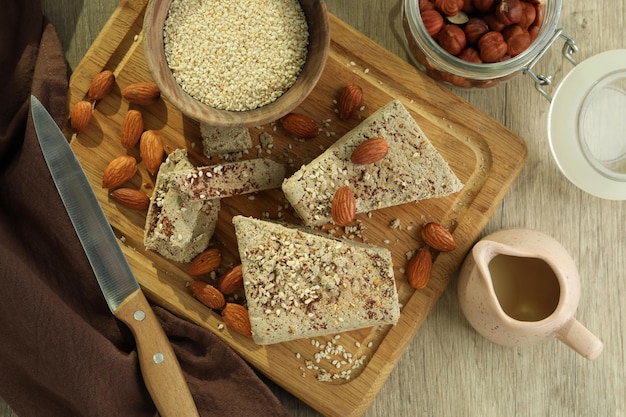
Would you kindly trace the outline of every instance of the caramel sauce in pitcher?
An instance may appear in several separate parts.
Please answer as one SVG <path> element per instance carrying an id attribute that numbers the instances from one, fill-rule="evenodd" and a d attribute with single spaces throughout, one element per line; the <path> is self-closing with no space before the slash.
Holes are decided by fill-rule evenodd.
<path id="1" fill-rule="evenodd" d="M 505 255 L 500 254 L 494 257 L 489 264 L 489 268 L 492 284 L 497 298 L 503 310 L 507 315 L 516 320 L 529 322 L 542 320 L 548 317 L 555 311 L 560 299 L 560 285 L 553 269 L 544 261 L 540 259 Z"/>

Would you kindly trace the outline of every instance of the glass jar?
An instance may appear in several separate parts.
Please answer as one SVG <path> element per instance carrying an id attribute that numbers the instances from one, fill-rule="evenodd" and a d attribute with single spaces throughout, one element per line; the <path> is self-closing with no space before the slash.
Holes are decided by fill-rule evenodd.
<path id="1" fill-rule="evenodd" d="M 491 87 L 520 73 L 527 73 L 533 78 L 542 94 L 547 95 L 542 87 L 551 83 L 551 76 L 537 75 L 532 72 L 532 68 L 552 44 L 559 38 L 565 38 L 565 45 L 563 52 L 567 59 L 577 64 L 572 55 L 578 49 L 574 41 L 565 35 L 562 30 L 557 28 L 562 8 L 562 0 L 543 0 L 542 4 L 544 8 L 544 20 L 535 39 L 525 51 L 509 59 L 495 63 L 474 63 L 463 60 L 445 51 L 427 31 L 424 25 L 419 8 L 419 0 L 405 0 L 402 15 L 403 27 L 409 52 L 418 68 L 436 80 L 448 83 L 458 87 L 466 88 L 481 87 L 479 88 Z"/>
<path id="2" fill-rule="evenodd" d="M 525 51 L 510 59 L 495 63 L 473 63 L 462 60 L 444 50 L 426 30 L 419 8 L 420 0 L 403 0 L 402 21 L 409 52 L 416 66 L 436 80 L 458 87 L 468 88 L 488 88 L 522 73 L 532 77 L 536 87 L 550 103 L 548 115 L 548 136 L 551 152 L 559 168 L 568 180 L 585 192 L 601 198 L 615 200 L 626 200 L 626 120 L 623 113 L 626 106 L 626 49 L 606 51 L 588 58 L 579 64 L 572 55 L 579 49 L 573 40 L 557 27 L 561 14 L 562 0 L 540 0 L 544 10 L 544 20 L 535 39 Z M 575 67 L 565 75 L 551 96 L 543 87 L 552 84 L 552 76 L 535 74 L 532 69 L 557 39 L 565 39 L 562 53 Z"/>

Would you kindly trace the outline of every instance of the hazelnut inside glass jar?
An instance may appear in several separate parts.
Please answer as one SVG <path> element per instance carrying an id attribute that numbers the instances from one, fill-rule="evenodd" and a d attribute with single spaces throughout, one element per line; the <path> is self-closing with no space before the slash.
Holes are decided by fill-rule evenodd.
<path id="1" fill-rule="evenodd" d="M 554 40 L 562 6 L 562 0 L 404 0 L 402 20 L 408 48 L 416 66 L 436 80 L 464 88 L 490 87 L 525 71 L 534 60 L 541 56 Z"/>

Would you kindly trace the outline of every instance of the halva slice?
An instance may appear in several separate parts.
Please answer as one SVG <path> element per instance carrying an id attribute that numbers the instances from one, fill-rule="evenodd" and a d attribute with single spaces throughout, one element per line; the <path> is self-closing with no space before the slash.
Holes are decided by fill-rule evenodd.
<path id="1" fill-rule="evenodd" d="M 337 189 L 343 186 L 350 187 L 356 199 L 356 212 L 361 213 L 425 199 L 443 197 L 461 190 L 463 185 L 400 101 L 393 100 L 382 107 L 332 145 L 323 153 L 283 182 L 282 188 L 286 197 L 306 226 L 319 226 L 331 221 L 331 208 L 333 197 Z M 357 164 L 349 161 L 353 151 L 365 140 L 378 137 L 384 138 L 389 146 L 386 156 L 376 162 L 367 164 Z"/>
<path id="2" fill-rule="evenodd" d="M 203 147 L 203 154 L 209 158 L 213 156 L 241 152 L 245 151 L 253 146 L 252 139 L 248 128 L 244 127 L 228 127 L 212 126 L 206 123 L 200 123 L 200 130 Z"/>
<path id="3" fill-rule="evenodd" d="M 188 262 L 207 247 L 214 232 L 218 216 L 220 205 L 220 199 L 194 199 L 186 193 L 182 192 L 170 181 L 168 176 L 181 170 L 188 170 L 193 168 L 187 157 L 187 152 L 183 149 L 178 149 L 170 154 L 159 170 L 147 215 L 144 233 L 144 244 L 147 249 L 153 250 L 165 257 L 178 262 Z"/>
<path id="4" fill-rule="evenodd" d="M 242 264 L 245 291 L 254 341 L 258 344 L 265 345 L 296 339 L 325 335 L 378 325 L 395 324 L 399 318 L 400 313 L 390 251 L 384 248 L 336 238 L 304 228 L 237 215 L 233 219 Z"/>
<path id="5" fill-rule="evenodd" d="M 172 185 L 178 188 L 181 193 L 187 194 L 190 198 L 204 200 L 218 198 L 222 198 L 276 188 L 280 187 L 285 177 L 286 170 L 283 164 L 264 158 L 252 159 L 201 167 L 195 167 L 174 172 L 168 175 L 168 180 Z"/>

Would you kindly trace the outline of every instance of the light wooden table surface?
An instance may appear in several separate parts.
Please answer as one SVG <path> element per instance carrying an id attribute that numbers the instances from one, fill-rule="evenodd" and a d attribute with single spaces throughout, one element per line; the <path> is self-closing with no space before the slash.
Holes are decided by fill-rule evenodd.
<path id="1" fill-rule="evenodd" d="M 581 275 L 582 295 L 577 318 L 604 341 L 605 350 L 596 361 L 587 361 L 556 341 L 527 348 L 505 348 L 488 342 L 470 328 L 459 308 L 455 278 L 438 302 L 365 415 L 394 417 L 425 416 L 433 417 L 596 416 L 613 417 L 626 416 L 626 306 L 626 215 L 626 203 L 602 200 L 580 191 L 566 180 L 551 157 L 546 129 L 549 104 L 535 89 L 529 77 L 520 76 L 494 89 L 457 93 L 465 99 L 527 140 L 529 154 L 526 166 L 488 225 L 485 233 L 512 227 L 532 228 L 551 235 L 563 244 L 577 263 Z M 560 22 L 566 33 L 576 40 L 581 49 L 576 55 L 579 61 L 606 50 L 625 48 L 626 1 L 621 0 L 566 0 Z M 44 11 L 55 24 L 65 49 L 70 68 L 74 68 L 118 4 L 118 0 L 43 0 Z M 400 22 L 401 0 L 326 0 L 330 11 L 400 57 L 407 59 Z M 553 73 L 556 83 L 573 67 L 561 56 L 560 45 L 552 48 L 541 61 L 538 72 Z M 277 387 L 273 389 L 295 417 L 312 417 L 320 415 Z M 0 416 L 14 416 L 7 406 L 0 402 Z"/>

